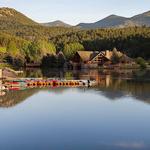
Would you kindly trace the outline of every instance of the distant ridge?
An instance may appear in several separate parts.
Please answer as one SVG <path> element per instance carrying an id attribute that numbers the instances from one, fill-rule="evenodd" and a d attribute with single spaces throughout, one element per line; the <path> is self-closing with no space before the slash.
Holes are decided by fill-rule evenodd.
<path id="1" fill-rule="evenodd" d="M 6 27 L 7 24 L 7 26 L 11 26 L 13 27 L 17 25 L 25 25 L 32 26 L 36 25 L 40 26 L 57 27 L 68 27 L 66 28 L 73 27 L 83 29 L 87 29 L 106 28 L 121 28 L 133 26 L 145 26 L 143 25 L 150 27 L 150 11 L 148 11 L 144 13 L 136 15 L 130 18 L 128 18 L 120 16 L 115 15 L 111 15 L 105 18 L 94 23 L 81 23 L 75 26 L 72 26 L 59 20 L 53 22 L 43 23 L 38 23 L 34 21 L 28 17 L 12 8 L 2 7 L 0 9 L 0 25 Z"/>
<path id="2" fill-rule="evenodd" d="M 77 25 L 77 27 L 86 28 L 106 28 L 119 26 L 120 24 L 125 23 L 125 21 L 128 19 L 120 16 L 115 15 L 111 15 L 101 20 L 94 23 L 82 23 Z"/>
<path id="3" fill-rule="evenodd" d="M 42 25 L 52 27 L 70 27 L 72 26 L 59 20 L 57 20 L 57 21 L 45 23 L 42 23 Z"/>
<path id="4" fill-rule="evenodd" d="M 150 11 L 144 13 L 131 17 L 132 18 L 127 18 L 120 16 L 115 15 L 111 15 L 101 20 L 94 23 L 81 23 L 76 26 L 76 27 L 86 29 L 103 28 L 121 28 L 131 26 L 142 26 L 144 25 L 150 27 Z"/>
<path id="5" fill-rule="evenodd" d="M 135 16 L 131 18 L 130 19 L 136 24 L 141 26 L 142 25 L 150 26 L 150 11 L 143 13 Z"/>

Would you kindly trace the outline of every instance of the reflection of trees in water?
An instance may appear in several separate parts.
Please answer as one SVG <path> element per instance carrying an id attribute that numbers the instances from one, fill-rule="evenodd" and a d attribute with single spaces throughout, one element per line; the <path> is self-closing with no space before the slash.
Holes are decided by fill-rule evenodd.
<path id="1" fill-rule="evenodd" d="M 64 71 L 50 70 L 52 71 L 47 70 L 43 70 L 43 71 L 34 69 L 27 72 L 26 71 L 26 75 L 28 75 L 28 77 L 42 77 L 41 74 L 44 74 L 44 77 L 59 77 L 63 78 L 64 77 L 68 79 L 89 79 L 96 80 L 98 85 L 95 87 L 91 88 L 97 91 L 97 90 L 101 92 L 99 93 L 102 94 L 112 100 L 124 97 L 124 96 L 128 95 L 132 96 L 137 99 L 150 103 L 150 82 L 146 81 L 143 80 L 143 75 L 145 79 L 150 75 L 150 71 L 142 71 L 138 72 L 130 70 L 126 71 L 128 72 L 123 72 L 123 70 L 119 71 L 120 72 L 104 70 L 103 71 L 95 70 L 70 71 L 62 72 Z M 62 94 L 63 92 L 68 90 L 68 88 L 60 88 L 52 89 L 48 88 L 50 89 L 32 89 L 21 91 L 17 91 L 7 92 L 5 96 L 1 96 L 0 99 L 0 107 L 10 107 L 22 102 L 39 91 L 43 91 L 52 92 L 56 94 Z M 80 92 L 83 92 L 83 90 L 79 89 Z M 134 77 L 133 79 L 131 78 Z"/>
<path id="2" fill-rule="evenodd" d="M 11 107 L 16 105 L 22 102 L 39 91 L 40 90 L 34 89 L 29 89 L 31 90 L 16 91 L 10 91 L 6 93 L 7 94 L 1 97 L 0 98 L 0 107 Z"/>
<path id="3" fill-rule="evenodd" d="M 110 100 L 119 99 L 123 97 L 128 95 L 140 100 L 143 101 L 150 103 L 150 95 L 149 91 L 150 87 L 150 84 L 146 82 L 140 82 L 132 80 L 123 80 L 111 79 L 110 81 L 109 87 L 107 82 L 101 84 L 100 84 L 96 87 L 90 88 L 93 89 L 96 91 L 100 91 L 100 95 L 101 94 L 110 99 Z M 32 89 L 21 91 L 13 91 L 9 92 L 4 96 L 1 97 L 0 102 L 0 107 L 11 107 L 16 105 L 22 102 L 38 92 L 46 91 L 47 92 L 61 95 L 64 92 L 69 90 L 69 88 L 57 88 L 53 89 L 49 88 L 50 89 Z M 83 88 L 78 88 L 81 93 L 84 91 Z M 107 86 L 106 84 L 107 83 Z"/>
<path id="4" fill-rule="evenodd" d="M 101 71 L 95 70 L 86 70 L 83 72 L 78 72 L 77 75 L 80 79 L 92 79 L 96 80 L 97 84 L 97 86 L 95 90 L 98 90 L 102 92 L 100 93 L 112 100 L 116 99 L 121 98 L 128 95 L 140 100 L 149 102 L 150 104 L 150 70 L 99 70 Z"/>
<path id="5" fill-rule="evenodd" d="M 150 83 L 142 81 L 132 80 L 120 80 L 119 78 L 119 82 L 116 78 L 114 81 L 114 78 L 109 86 L 101 85 L 100 84 L 97 88 L 97 90 L 102 91 L 103 95 L 104 95 L 109 98 L 113 100 L 113 99 L 117 99 L 127 95 L 132 96 L 137 99 L 148 102 L 149 104 L 150 102 Z"/>
<path id="6" fill-rule="evenodd" d="M 73 80 L 73 73 L 71 72 L 66 72 L 64 76 L 65 79 L 68 80 Z"/>
<path id="7" fill-rule="evenodd" d="M 135 78 L 140 79 L 138 78 L 146 79 L 144 78 L 148 79 L 149 78 L 150 80 L 150 70 L 130 70 L 132 69 L 124 70 L 123 69 L 117 70 L 119 69 L 107 70 L 90 69 L 76 70 L 63 70 L 51 68 L 43 69 L 31 69 L 31 68 L 24 71 L 24 77 L 36 77 L 34 78 L 41 77 L 57 77 L 55 78 L 63 77 L 61 78 L 65 77 L 66 74 L 70 74 L 72 78 L 76 78 L 80 79 L 88 77 L 93 78 L 100 76 L 111 75 L 111 77 L 116 78 L 120 77 L 123 78 Z"/>
<path id="8" fill-rule="evenodd" d="M 24 77 L 37 78 L 41 78 L 43 75 L 41 70 L 39 69 L 30 69 L 32 68 L 25 70 L 23 76 Z"/>
<path id="9" fill-rule="evenodd" d="M 62 75 L 62 71 L 57 69 L 42 69 L 42 71 L 43 77 L 54 78 L 60 78 Z"/>
<path id="10" fill-rule="evenodd" d="M 16 105 L 24 101 L 25 100 L 26 100 L 30 97 L 39 92 L 45 91 L 51 93 L 57 94 L 61 94 L 69 89 L 67 88 L 47 88 L 43 89 L 31 89 L 19 91 L 10 91 L 5 94 L 5 95 L 0 97 L 0 107 L 11 107 Z"/>
<path id="11" fill-rule="evenodd" d="M 133 96 L 138 99 L 146 101 L 150 103 L 150 92 L 149 94 L 150 90 L 150 81 L 149 83 L 145 81 L 146 82 L 134 80 L 130 80 L 126 82 L 128 83 L 124 84 L 127 86 L 123 86 L 123 84 L 121 88 L 126 91 L 128 91 L 129 95 L 131 92 L 132 96 Z M 123 88 L 124 87 L 126 88 Z"/>
<path id="12" fill-rule="evenodd" d="M 150 70 L 141 70 L 133 72 L 133 78 L 138 79 L 145 79 L 150 81 Z"/>

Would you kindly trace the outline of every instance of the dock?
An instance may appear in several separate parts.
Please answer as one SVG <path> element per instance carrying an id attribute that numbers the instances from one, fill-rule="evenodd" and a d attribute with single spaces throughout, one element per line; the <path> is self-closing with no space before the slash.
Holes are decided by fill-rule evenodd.
<path id="1" fill-rule="evenodd" d="M 34 78 L 28 79 L 30 78 L 23 78 L 25 79 L 11 80 L 7 80 L 3 81 L 2 86 L 4 91 L 5 90 L 21 90 L 35 88 L 55 88 L 66 87 L 70 88 L 85 87 L 90 87 L 95 85 L 95 81 L 83 80 L 67 80 L 63 79 L 65 80 L 53 79 L 38 79 Z"/>

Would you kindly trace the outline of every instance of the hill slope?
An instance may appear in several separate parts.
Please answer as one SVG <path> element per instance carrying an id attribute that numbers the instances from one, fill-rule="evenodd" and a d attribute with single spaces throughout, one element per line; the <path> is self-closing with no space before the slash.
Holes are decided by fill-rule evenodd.
<path id="1" fill-rule="evenodd" d="M 23 14 L 15 10 L 15 9 L 3 7 L 4 8 L 0 8 L 0 22 L 8 23 L 12 23 L 26 25 L 36 25 L 39 23 L 34 22 L 34 21 Z"/>
<path id="2" fill-rule="evenodd" d="M 46 38 L 46 39 L 50 37 L 67 33 L 71 32 L 75 30 L 77 30 L 76 29 L 61 27 L 48 27 L 41 25 L 41 24 L 34 21 L 23 14 L 15 10 L 15 9 L 3 7 L 4 8 L 0 8 L 0 32 L 5 32 L 3 33 L 9 34 L 14 36 L 18 36 L 27 39 L 32 40 L 36 38 Z"/>
<path id="3" fill-rule="evenodd" d="M 57 20 L 57 21 L 45 23 L 42 23 L 42 25 L 50 27 L 70 27 L 72 26 L 61 21 Z"/>
<path id="4" fill-rule="evenodd" d="M 150 11 L 149 11 L 147 12 L 146 12 L 142 14 L 137 15 L 129 19 L 131 20 L 131 21 L 140 26 L 143 25 L 150 26 Z"/>

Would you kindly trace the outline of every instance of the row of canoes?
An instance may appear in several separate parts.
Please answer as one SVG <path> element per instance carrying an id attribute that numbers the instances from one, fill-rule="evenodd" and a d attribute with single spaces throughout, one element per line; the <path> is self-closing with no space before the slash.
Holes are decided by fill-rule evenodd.
<path id="1" fill-rule="evenodd" d="M 24 79 L 22 80 L 16 80 L 10 81 L 6 81 L 4 84 L 5 89 L 12 90 L 18 90 L 30 88 L 34 88 L 55 87 L 79 87 L 92 86 L 92 82 L 88 80 L 55 80 L 49 79 L 45 80 L 39 79 Z"/>

